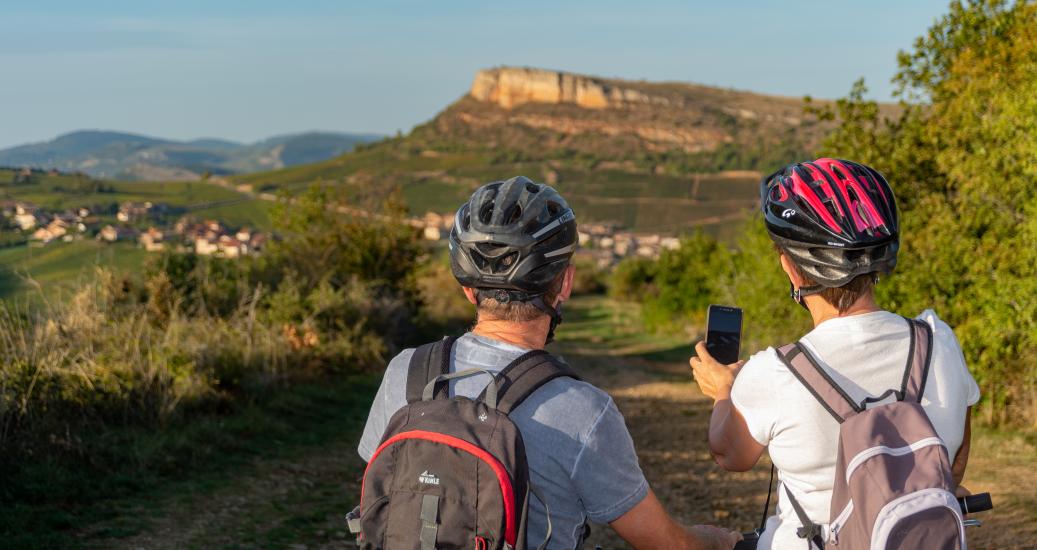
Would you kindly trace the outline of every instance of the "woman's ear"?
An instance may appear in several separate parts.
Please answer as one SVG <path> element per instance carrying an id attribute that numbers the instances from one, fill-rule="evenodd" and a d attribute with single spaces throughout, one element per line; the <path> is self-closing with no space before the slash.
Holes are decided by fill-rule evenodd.
<path id="1" fill-rule="evenodd" d="M 476 297 L 476 293 L 475 289 L 467 287 L 463 287 L 463 291 L 469 302 L 475 305 L 477 302 Z"/>
<path id="2" fill-rule="evenodd" d="M 798 270 L 789 258 L 784 253 L 780 253 L 780 260 L 782 267 L 795 289 L 802 288 L 803 280 Z"/>

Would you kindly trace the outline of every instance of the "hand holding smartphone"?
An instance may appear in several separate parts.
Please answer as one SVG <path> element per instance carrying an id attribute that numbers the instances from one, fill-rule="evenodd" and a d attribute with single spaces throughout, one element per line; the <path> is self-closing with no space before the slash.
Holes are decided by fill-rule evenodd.
<path id="1" fill-rule="evenodd" d="M 742 309 L 732 306 L 710 305 L 707 314 L 706 349 L 717 361 L 725 365 L 729 365 L 738 361 L 742 323 Z"/>

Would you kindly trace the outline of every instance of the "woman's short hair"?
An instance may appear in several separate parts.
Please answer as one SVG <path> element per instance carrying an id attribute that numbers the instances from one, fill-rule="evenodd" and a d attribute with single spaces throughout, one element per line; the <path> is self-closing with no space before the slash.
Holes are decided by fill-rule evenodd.
<path id="1" fill-rule="evenodd" d="M 870 293 L 878 282 L 879 274 L 874 272 L 858 275 L 842 286 L 836 287 L 828 287 L 816 294 L 838 310 L 840 314 L 846 313 L 860 298 Z M 803 282 L 802 286 L 814 286 L 820 283 L 810 278 L 796 263 L 789 261 Z M 779 247 L 779 252 L 790 258 L 792 257 Z"/>

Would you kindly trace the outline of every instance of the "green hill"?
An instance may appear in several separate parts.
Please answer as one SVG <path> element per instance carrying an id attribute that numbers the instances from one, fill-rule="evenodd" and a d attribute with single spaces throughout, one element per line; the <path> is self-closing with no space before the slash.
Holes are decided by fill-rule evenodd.
<path id="1" fill-rule="evenodd" d="M 802 100 L 686 84 L 622 81 L 532 69 L 504 68 L 478 72 L 470 92 L 409 134 L 363 146 L 335 159 L 273 171 L 231 177 L 234 183 L 251 185 L 256 192 L 296 192 L 318 181 L 338 188 L 344 201 L 367 201 L 399 188 L 412 214 L 452 212 L 477 186 L 488 181 L 523 174 L 555 185 L 569 198 L 584 221 L 614 221 L 631 230 L 677 234 L 697 227 L 728 236 L 730 221 L 755 205 L 759 172 L 807 155 L 832 126 L 804 112 Z"/>

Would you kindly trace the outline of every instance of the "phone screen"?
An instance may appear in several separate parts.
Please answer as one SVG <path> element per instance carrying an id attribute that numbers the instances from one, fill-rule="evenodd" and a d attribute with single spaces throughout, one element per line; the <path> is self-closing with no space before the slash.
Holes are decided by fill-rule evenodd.
<path id="1" fill-rule="evenodd" d="M 740 308 L 728 306 L 710 305 L 708 309 L 707 324 L 706 347 L 710 354 L 718 361 L 724 364 L 731 364 L 738 360 L 742 322 L 742 312 Z"/>

